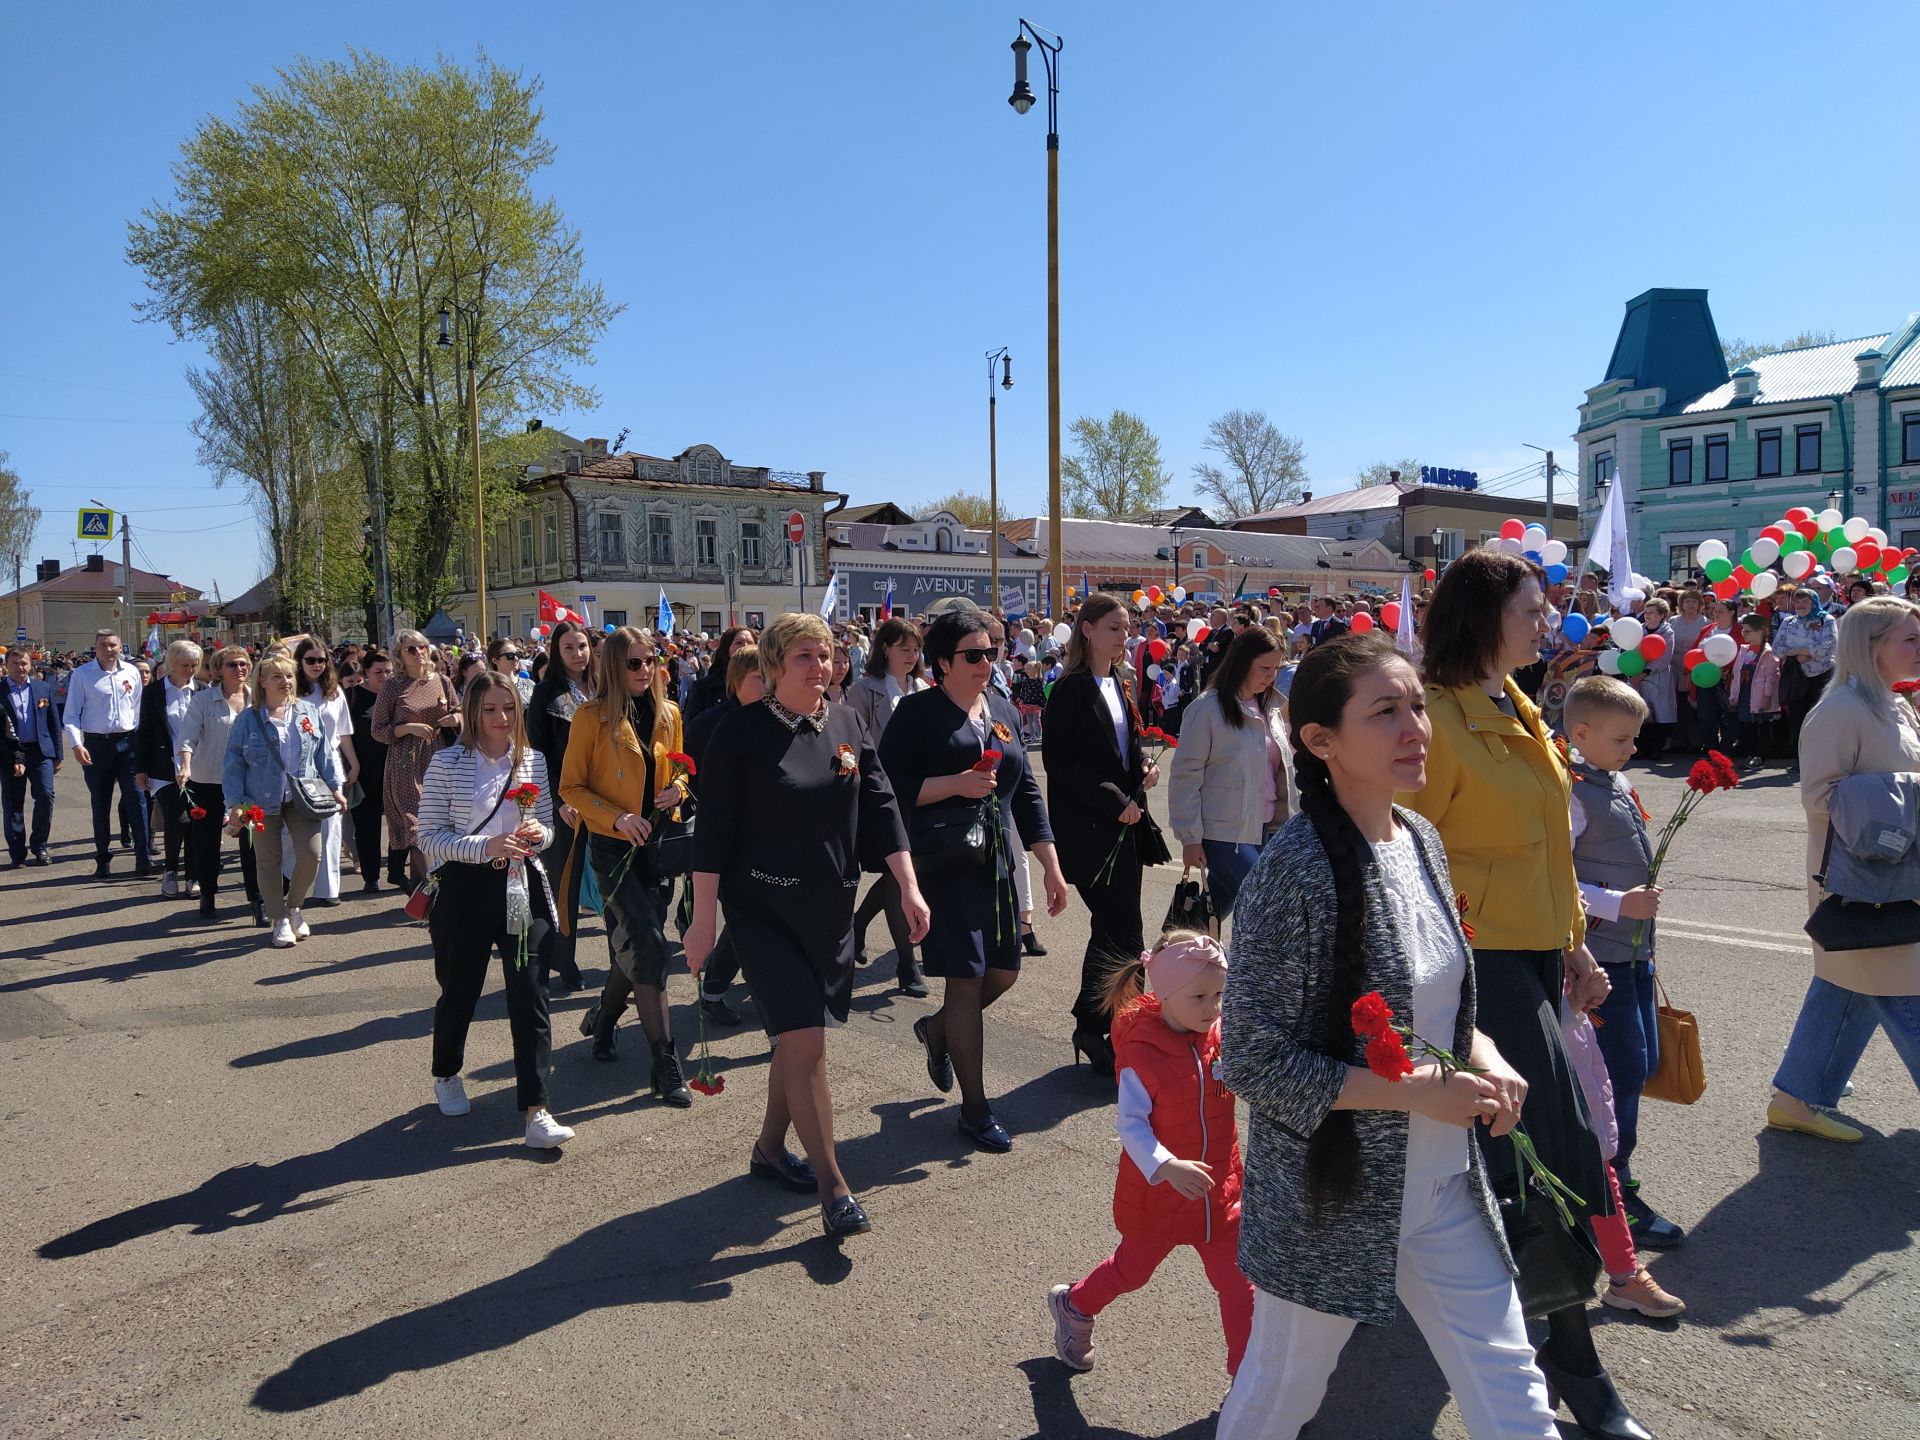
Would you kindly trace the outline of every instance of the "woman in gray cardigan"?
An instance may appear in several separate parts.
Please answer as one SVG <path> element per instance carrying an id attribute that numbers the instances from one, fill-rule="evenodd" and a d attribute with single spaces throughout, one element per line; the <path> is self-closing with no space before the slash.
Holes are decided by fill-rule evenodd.
<path id="1" fill-rule="evenodd" d="M 1289 743 L 1283 703 L 1271 688 L 1284 658 L 1279 639 L 1263 626 L 1250 626 L 1236 637 L 1207 687 L 1186 709 L 1170 771 L 1168 804 L 1171 827 L 1183 845 L 1183 869 L 1204 869 L 1217 913 L 1224 919 L 1267 839 L 1290 814 L 1289 775 L 1284 752 Z"/>
<path id="2" fill-rule="evenodd" d="M 1422 788 L 1430 729 L 1418 674 L 1383 638 L 1345 635 L 1322 643 L 1301 664 L 1290 699 L 1301 810 L 1267 846 L 1249 878 L 1232 942 L 1218 1077 L 1250 1106 L 1239 1264 L 1257 1288 L 1250 1346 L 1219 1418 L 1218 1440 L 1291 1440 L 1318 1410 L 1340 1351 L 1356 1323 L 1390 1324 L 1398 1292 L 1452 1387 L 1473 1440 L 1558 1436 L 1512 1278 L 1512 1266 L 1480 1153 L 1477 1123 L 1501 1137 L 1517 1123 L 1526 1085 L 1475 1027 L 1473 971 L 1438 833 L 1423 818 L 1394 806 L 1394 793 Z M 1351 1021 L 1354 1001 L 1376 991 L 1404 1024 L 1485 1072 L 1446 1076 L 1429 1060 L 1395 1082 L 1371 1071 Z"/>

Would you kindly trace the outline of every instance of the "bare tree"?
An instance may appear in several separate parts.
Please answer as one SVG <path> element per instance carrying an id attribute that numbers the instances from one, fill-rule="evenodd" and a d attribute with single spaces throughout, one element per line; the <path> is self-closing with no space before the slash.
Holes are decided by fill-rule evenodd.
<path id="1" fill-rule="evenodd" d="M 1307 480 L 1304 444 L 1298 439 L 1281 433 L 1262 411 L 1231 410 L 1211 421 L 1203 447 L 1219 454 L 1225 464 L 1196 463 L 1192 473 L 1200 491 L 1213 499 L 1216 510 L 1228 518 L 1261 512 L 1296 501 Z"/>
<path id="2" fill-rule="evenodd" d="M 925 519 L 942 511 L 951 514 L 965 526 L 977 529 L 991 529 L 993 520 L 988 497 L 957 491 L 949 495 L 926 502 L 916 510 L 916 518 Z"/>
<path id="3" fill-rule="evenodd" d="M 11 563 L 15 585 L 14 625 L 17 630 L 21 623 L 19 590 L 24 560 L 32 545 L 41 517 L 41 510 L 31 503 L 31 496 L 21 476 L 9 463 L 9 452 L 0 451 L 0 558 Z"/>
<path id="4" fill-rule="evenodd" d="M 1725 361 L 1729 371 L 1739 368 L 1755 358 L 1785 350 L 1803 348 L 1834 343 L 1838 338 L 1834 332 L 1828 331 L 1804 331 L 1781 343 L 1753 342 L 1738 338 L 1731 339 L 1723 343 Z"/>
<path id="5" fill-rule="evenodd" d="M 1070 514 L 1103 518 L 1121 517 L 1157 507 L 1172 478 L 1162 463 L 1158 439 L 1141 417 L 1117 408 L 1106 421 L 1083 415 L 1070 426 L 1076 451 L 1062 458 L 1065 508 Z"/>
<path id="6" fill-rule="evenodd" d="M 1376 462 L 1362 469 L 1357 476 L 1359 487 L 1366 488 L 1391 483 L 1395 472 L 1403 483 L 1414 484 L 1419 483 L 1421 464 L 1415 459 L 1403 459 L 1395 462 Z"/>

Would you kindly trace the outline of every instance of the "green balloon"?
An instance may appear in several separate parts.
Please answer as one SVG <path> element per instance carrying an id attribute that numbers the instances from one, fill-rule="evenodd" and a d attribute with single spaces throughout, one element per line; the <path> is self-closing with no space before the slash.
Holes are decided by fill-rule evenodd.
<path id="1" fill-rule="evenodd" d="M 1743 552 L 1741 559 L 1741 566 L 1746 569 L 1749 573 L 1756 574 L 1767 568 L 1758 562 L 1750 548 Z"/>
<path id="2" fill-rule="evenodd" d="M 1621 652 L 1619 663 L 1619 674 L 1630 677 L 1640 675 L 1646 669 L 1646 662 L 1643 656 L 1635 651 Z"/>
<path id="3" fill-rule="evenodd" d="M 1728 579 L 1732 572 L 1733 566 L 1730 560 L 1723 558 L 1716 558 L 1705 561 L 1703 568 L 1708 581 L 1715 583 Z"/>
<path id="4" fill-rule="evenodd" d="M 1794 553 L 1807 548 L 1807 543 L 1804 537 L 1796 532 L 1790 532 L 1780 541 L 1780 550 L 1783 555 Z"/>
<path id="5" fill-rule="evenodd" d="M 1690 678 L 1697 687 L 1708 688 L 1718 684 L 1722 676 L 1721 667 L 1710 661 L 1704 661 L 1694 667 L 1690 673 Z"/>
<path id="6" fill-rule="evenodd" d="M 1827 532 L 1822 538 L 1830 550 L 1844 547 L 1850 544 L 1846 536 L 1843 528 L 1837 527 Z"/>
<path id="7" fill-rule="evenodd" d="M 1902 565 L 1887 573 L 1887 579 L 1890 584 L 1897 585 L 1903 583 L 1908 577 L 1910 569 L 1906 566 Z"/>

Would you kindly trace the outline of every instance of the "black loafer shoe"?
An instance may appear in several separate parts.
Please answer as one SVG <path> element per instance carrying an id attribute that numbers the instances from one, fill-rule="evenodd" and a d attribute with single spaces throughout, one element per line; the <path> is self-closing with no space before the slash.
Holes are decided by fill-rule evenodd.
<path id="1" fill-rule="evenodd" d="M 1033 930 L 1029 929 L 1022 932 L 1021 940 L 1022 948 L 1027 955 L 1034 957 L 1044 957 L 1049 953 L 1041 943 Z"/>
<path id="2" fill-rule="evenodd" d="M 902 962 L 897 973 L 897 988 L 899 992 L 913 998 L 927 998 L 930 992 L 923 974 L 916 962 Z"/>
<path id="3" fill-rule="evenodd" d="M 870 1220 L 857 1198 L 849 1194 L 828 1202 L 822 1206 L 823 1229 L 830 1240 L 869 1232 L 871 1228 Z"/>
<path id="4" fill-rule="evenodd" d="M 979 1122 L 970 1121 L 963 1111 L 958 1118 L 958 1129 L 971 1139 L 977 1148 L 994 1153 L 1008 1153 L 1012 1147 L 1011 1137 L 989 1110 Z"/>
<path id="5" fill-rule="evenodd" d="M 1597 1440 L 1655 1440 L 1655 1436 L 1627 1411 L 1605 1369 L 1593 1377 L 1575 1376 L 1553 1364 L 1542 1352 L 1535 1358 L 1547 1384 L 1550 1404 L 1565 1403 L 1583 1432 Z"/>
<path id="6" fill-rule="evenodd" d="M 802 1158 L 784 1149 L 777 1164 L 764 1158 L 756 1146 L 750 1155 L 750 1174 L 755 1177 L 770 1180 L 796 1192 L 817 1193 L 817 1176 L 810 1164 Z"/>
<path id="7" fill-rule="evenodd" d="M 950 1092 L 956 1080 L 950 1056 L 944 1053 L 936 1055 L 932 1048 L 929 1036 L 930 1016 L 924 1016 L 915 1022 L 912 1028 L 913 1033 L 926 1051 L 926 1066 L 931 1082 L 942 1093 Z"/>
<path id="8" fill-rule="evenodd" d="M 1658 1213 L 1640 1196 L 1638 1182 L 1630 1182 L 1623 1190 L 1624 1208 L 1629 1222 L 1630 1232 L 1637 1248 L 1655 1250 L 1672 1250 L 1682 1245 L 1686 1237 L 1682 1227 Z"/>

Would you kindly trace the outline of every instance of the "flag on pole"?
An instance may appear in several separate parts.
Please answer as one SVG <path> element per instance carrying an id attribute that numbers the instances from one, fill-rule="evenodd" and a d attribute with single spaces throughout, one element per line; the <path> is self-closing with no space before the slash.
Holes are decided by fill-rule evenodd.
<path id="1" fill-rule="evenodd" d="M 891 619 L 893 610 L 894 590 L 894 577 L 889 576 L 881 610 L 881 620 Z"/>
<path id="2" fill-rule="evenodd" d="M 586 619 L 582 614 L 571 610 L 547 592 L 540 589 L 537 593 L 539 620 L 554 623 L 570 620 L 584 625 Z"/>
<path id="3" fill-rule="evenodd" d="M 1416 641 L 1410 580 L 1410 576 L 1403 576 L 1398 623 L 1396 627 L 1394 641 L 1396 649 L 1411 659 L 1416 657 Z"/>
<path id="4" fill-rule="evenodd" d="M 1083 568 L 1082 585 L 1080 589 L 1080 599 L 1084 603 L 1091 593 L 1091 589 L 1088 574 Z"/>
<path id="5" fill-rule="evenodd" d="M 674 614 L 663 587 L 659 591 L 659 602 L 656 623 L 657 632 L 663 639 L 671 636 L 674 629 Z"/>
<path id="6" fill-rule="evenodd" d="M 1603 562 L 1608 571 L 1608 597 L 1616 606 L 1624 608 L 1627 603 L 1626 592 L 1635 582 L 1630 556 L 1623 487 L 1617 478 L 1609 487 L 1607 498 L 1596 521 L 1588 547 L 1587 560 Z"/>
<path id="7" fill-rule="evenodd" d="M 837 616 L 839 590 L 837 570 L 831 575 L 826 587 L 819 613 L 823 619 L 832 622 Z"/>

